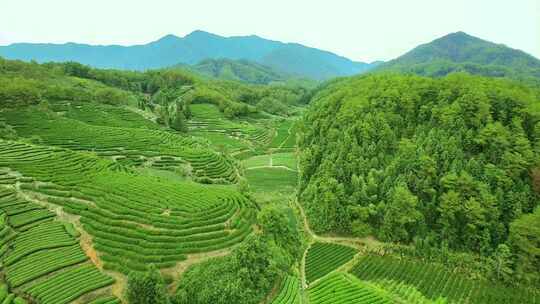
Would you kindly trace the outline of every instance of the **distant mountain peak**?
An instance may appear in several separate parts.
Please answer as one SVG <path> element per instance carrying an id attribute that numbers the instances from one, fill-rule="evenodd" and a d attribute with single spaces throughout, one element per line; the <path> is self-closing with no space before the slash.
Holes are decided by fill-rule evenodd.
<path id="1" fill-rule="evenodd" d="M 491 42 L 468 34 L 462 31 L 458 31 L 436 39 L 428 43 L 420 45 L 401 56 L 379 66 L 377 70 L 387 70 L 433 76 L 443 76 L 449 73 L 464 71 L 475 74 L 497 77 L 534 77 L 540 77 L 540 60 L 522 51 L 510 48 L 504 45 Z"/>
<path id="2" fill-rule="evenodd" d="M 200 38 L 217 37 L 221 37 L 221 36 L 202 30 L 195 30 L 185 36 L 184 38 Z"/>
<path id="3" fill-rule="evenodd" d="M 157 40 L 157 42 L 163 42 L 172 41 L 176 41 L 180 39 L 182 39 L 181 38 L 172 34 L 168 34 L 164 36 Z"/>
<path id="4" fill-rule="evenodd" d="M 470 35 L 463 31 L 459 31 L 451 33 L 450 33 L 443 37 L 475 37 L 471 35 Z"/>
<path id="5" fill-rule="evenodd" d="M 457 44 L 461 44 L 479 42 L 479 41 L 486 42 L 488 41 L 486 41 L 474 36 L 468 34 L 462 31 L 458 31 L 458 32 L 451 33 L 439 38 L 434 40 L 433 43 L 441 42 Z"/>
<path id="6" fill-rule="evenodd" d="M 176 39 L 180 37 L 177 36 L 172 34 L 168 34 L 164 36 L 160 39 Z"/>

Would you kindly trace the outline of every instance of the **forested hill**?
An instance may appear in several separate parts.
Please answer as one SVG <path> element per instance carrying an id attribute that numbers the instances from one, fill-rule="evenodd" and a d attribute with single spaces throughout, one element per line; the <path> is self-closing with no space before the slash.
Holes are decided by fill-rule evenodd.
<path id="1" fill-rule="evenodd" d="M 255 36 L 224 37 L 202 31 L 195 31 L 184 37 L 179 37 L 172 35 L 168 35 L 156 41 L 144 45 L 124 46 L 114 45 L 102 46 L 72 43 L 60 44 L 43 44 L 19 43 L 6 46 L 0 46 L 0 56 L 10 59 L 35 60 L 39 62 L 58 61 L 74 61 L 100 68 L 111 68 L 135 70 L 143 70 L 167 67 L 181 63 L 188 64 L 195 64 L 205 59 L 244 59 L 260 63 L 282 71 L 288 73 L 315 79 L 325 79 L 338 76 L 352 75 L 369 70 L 372 66 L 366 63 L 356 62 L 329 52 L 297 44 L 274 41 Z"/>
<path id="2" fill-rule="evenodd" d="M 270 67 L 246 60 L 218 59 L 206 59 L 194 65 L 180 65 L 177 67 L 188 69 L 200 74 L 214 78 L 226 80 L 233 80 L 256 84 L 266 84 L 285 81 L 292 78 L 292 76 L 286 73 L 284 73 Z"/>
<path id="3" fill-rule="evenodd" d="M 510 48 L 504 45 L 490 42 L 467 34 L 463 32 L 456 32 L 437 39 L 429 43 L 421 45 L 395 59 L 382 64 L 375 70 L 380 71 L 389 71 L 411 73 L 427 76 L 443 76 L 453 72 L 465 71 L 474 74 L 495 77 L 507 77 L 517 79 L 540 79 L 540 60 L 520 50 Z"/>
<path id="4" fill-rule="evenodd" d="M 538 230 L 540 187 L 540 92 L 505 80 L 491 79 L 457 73 L 441 79 L 426 78 L 415 76 L 380 75 L 362 76 L 335 82 L 317 94 L 304 118 L 299 140 L 301 170 L 300 199 L 305 208 L 312 228 L 321 233 L 344 233 L 359 237 L 374 235 L 383 240 L 408 244 L 421 240 L 436 247 L 476 253 L 489 257 L 502 245 L 511 247 L 517 277 L 540 282 L 538 267 Z M 536 209 L 536 216 L 527 216 Z"/>
<path id="5" fill-rule="evenodd" d="M 35 105 L 45 101 L 93 101 L 115 105 L 130 105 L 146 109 L 154 113 L 160 123 L 177 130 L 184 130 L 186 119 L 190 117 L 189 108 L 190 103 L 206 103 L 214 105 L 229 118 L 260 114 L 264 112 L 279 115 L 289 115 L 297 105 L 304 103 L 309 99 L 308 89 L 299 83 L 284 83 L 272 85 L 255 85 L 217 79 L 206 79 L 186 69 L 166 69 L 141 72 L 96 69 L 74 62 L 37 64 L 0 58 L 0 106 L 13 107 L 24 105 Z"/>

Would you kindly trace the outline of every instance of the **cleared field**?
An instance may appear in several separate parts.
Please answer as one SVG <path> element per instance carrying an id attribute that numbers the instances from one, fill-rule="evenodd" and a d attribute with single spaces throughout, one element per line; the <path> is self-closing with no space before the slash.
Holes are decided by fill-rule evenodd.
<path id="1" fill-rule="evenodd" d="M 296 121 L 292 120 L 286 120 L 279 123 L 276 128 L 276 136 L 272 140 L 269 147 L 276 149 L 293 149 L 296 145 L 296 131 L 297 133 Z"/>
<path id="2" fill-rule="evenodd" d="M 249 158 L 243 161 L 244 166 L 247 168 L 257 167 L 270 166 L 271 164 L 271 160 L 270 155 L 265 154 L 263 155 L 257 155 Z"/>
<path id="3" fill-rule="evenodd" d="M 282 282 L 279 293 L 277 295 L 271 303 L 274 304 L 300 304 L 300 283 L 298 278 L 291 276 L 287 276 Z"/>
<path id="4" fill-rule="evenodd" d="M 284 166 L 289 168 L 293 170 L 297 170 L 297 162 L 295 153 L 275 153 L 273 154 L 272 155 L 273 161 L 272 161 L 274 166 Z"/>
<path id="5" fill-rule="evenodd" d="M 84 229 L 93 236 L 94 248 L 98 251 L 105 268 L 127 273 L 132 270 L 143 271 L 151 264 L 164 268 L 175 266 L 177 262 L 184 260 L 187 254 L 212 251 L 228 247 L 240 242 L 250 233 L 255 212 L 250 202 L 237 192 L 226 186 L 209 186 L 118 170 L 113 162 L 88 154 L 63 149 L 29 145 L 15 142 L 0 141 L 0 166 L 22 174 L 13 180 L 21 183 L 21 189 L 28 194 L 39 194 L 43 200 L 50 204 L 62 207 L 65 212 L 79 216 Z M 11 264 L 10 259 L 15 259 L 13 251 L 5 265 Z M 21 251 L 20 256 L 26 255 Z"/>
<path id="6" fill-rule="evenodd" d="M 296 125 L 292 124 L 291 129 L 289 131 L 289 135 L 286 139 L 282 144 L 280 148 L 294 148 L 296 145 L 296 139 L 297 129 Z"/>
<path id="7" fill-rule="evenodd" d="M 357 249 L 350 247 L 332 243 L 327 243 L 315 242 L 309 249 L 306 256 L 305 268 L 306 276 L 306 281 L 309 283 L 314 281 L 326 275 L 351 260 L 358 251 Z"/>
<path id="8" fill-rule="evenodd" d="M 233 183 L 238 179 L 237 169 L 231 161 L 212 150 L 199 140 L 165 131 L 140 128 L 129 128 L 91 125 L 77 120 L 65 118 L 52 113 L 48 113 L 31 108 L 25 110 L 0 112 L 0 114 L 9 124 L 13 126 L 21 137 L 38 138 L 37 141 L 49 145 L 62 147 L 78 151 L 91 151 L 102 157 L 109 158 L 125 166 L 150 166 L 165 170 L 174 170 L 188 164 L 192 167 L 192 172 L 196 177 L 209 179 L 224 183 L 228 182 Z"/>
<path id="9" fill-rule="evenodd" d="M 219 150 L 223 148 L 223 147 L 230 151 L 234 151 L 236 150 L 248 148 L 249 144 L 245 141 L 231 136 L 226 133 L 219 132 L 199 131 L 191 131 L 190 134 L 197 137 L 201 137 L 209 140 L 212 146 L 213 147 Z"/>
<path id="10" fill-rule="evenodd" d="M 289 132 L 293 124 L 293 121 L 289 120 L 285 120 L 277 123 L 276 131 L 276 133 L 271 142 L 269 146 L 272 148 L 280 148 L 290 135 Z"/>
<path id="11" fill-rule="evenodd" d="M 360 281 L 349 274 L 341 273 L 334 273 L 324 279 L 309 289 L 309 303 L 314 304 L 347 304 L 351 303 L 368 304 L 396 303 L 383 291 Z"/>
<path id="12" fill-rule="evenodd" d="M 245 167 L 247 168 L 269 166 L 283 166 L 296 171 L 297 165 L 296 157 L 294 153 L 277 153 L 273 154 L 267 154 L 254 156 L 243 161 Z"/>
<path id="13" fill-rule="evenodd" d="M 473 281 L 462 275 L 453 273 L 440 266 L 406 260 L 400 260 L 392 257 L 366 256 L 361 259 L 350 272 L 362 280 L 372 281 L 391 280 L 413 286 L 425 296 L 431 299 L 442 297 L 446 298 L 451 303 L 527 303 L 538 303 L 540 300 L 539 294 L 531 291 L 514 289 L 501 286 L 491 282 L 483 282 Z"/>
<path id="14" fill-rule="evenodd" d="M 297 181 L 297 172 L 281 168 L 259 168 L 255 169 L 249 169 L 245 171 L 246 177 L 251 187 L 256 191 L 294 191 Z"/>

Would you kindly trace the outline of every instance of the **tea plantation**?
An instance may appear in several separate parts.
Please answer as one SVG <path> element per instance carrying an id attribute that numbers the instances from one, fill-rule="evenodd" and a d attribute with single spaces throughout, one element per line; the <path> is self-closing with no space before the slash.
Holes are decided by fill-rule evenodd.
<path id="1" fill-rule="evenodd" d="M 0 304 L 391 304 L 540 304 L 539 276 L 540 228 L 540 111 L 538 105 L 539 90 L 528 84 L 457 74 L 438 79 L 395 75 L 370 75 L 337 79 L 315 84 L 299 80 L 256 85 L 201 76 L 181 65 L 142 72 L 98 69 L 73 62 L 30 63 L 0 59 Z"/>

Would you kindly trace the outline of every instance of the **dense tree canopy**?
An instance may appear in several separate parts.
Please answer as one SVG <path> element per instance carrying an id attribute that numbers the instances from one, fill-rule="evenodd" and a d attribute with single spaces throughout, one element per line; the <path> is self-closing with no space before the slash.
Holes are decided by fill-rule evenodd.
<path id="1" fill-rule="evenodd" d="M 16 107 L 37 104 L 42 101 L 72 101 L 99 102 L 117 105 L 126 104 L 136 104 L 139 97 L 136 92 L 128 91 L 120 86 L 112 86 L 108 83 L 97 81 L 91 77 L 81 79 L 79 75 L 85 75 L 94 71 L 89 68 L 76 63 L 58 64 L 47 64 L 27 63 L 16 61 L 11 61 L 0 58 L 0 101 L 0 105 L 7 107 Z M 108 73 L 103 71 L 99 73 Z"/>
<path id="2" fill-rule="evenodd" d="M 386 241 L 411 242 L 415 237 L 435 239 L 457 250 L 470 250 L 489 255 L 508 239 L 510 224 L 522 215 L 532 212 L 538 202 L 538 193 L 533 190 L 540 157 L 540 117 L 538 109 L 539 96 L 538 91 L 509 82 L 458 74 L 454 74 L 442 79 L 432 79 L 413 76 L 398 76 L 380 75 L 336 81 L 320 91 L 313 99 L 313 106 L 305 117 L 299 142 L 301 150 L 301 198 L 312 226 L 318 232 L 338 232 L 362 236 L 372 233 Z"/>

